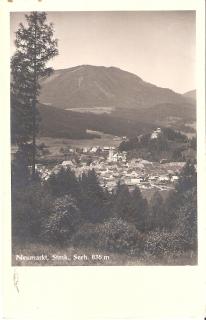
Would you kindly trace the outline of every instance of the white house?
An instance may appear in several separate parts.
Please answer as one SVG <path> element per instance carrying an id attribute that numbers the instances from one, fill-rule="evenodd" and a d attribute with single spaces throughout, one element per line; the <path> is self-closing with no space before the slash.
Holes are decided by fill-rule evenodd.
<path id="1" fill-rule="evenodd" d="M 157 128 L 157 129 L 153 131 L 150 138 L 152 139 L 156 139 L 160 136 L 162 132 L 161 128 Z"/>
<path id="2" fill-rule="evenodd" d="M 69 166 L 73 166 L 73 162 L 70 160 L 66 161 L 64 161 L 62 162 L 62 166 L 66 167 Z"/>
<path id="3" fill-rule="evenodd" d="M 171 182 L 177 182 L 179 179 L 179 177 L 175 175 L 171 177 Z"/>
<path id="4" fill-rule="evenodd" d="M 166 182 L 170 181 L 169 177 L 167 176 L 161 175 L 163 176 L 160 176 L 158 180 L 162 182 Z"/>

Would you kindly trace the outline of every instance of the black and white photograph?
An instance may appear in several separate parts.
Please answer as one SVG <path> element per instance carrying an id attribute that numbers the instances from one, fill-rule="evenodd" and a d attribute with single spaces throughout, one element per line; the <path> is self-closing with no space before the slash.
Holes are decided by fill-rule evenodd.
<path id="1" fill-rule="evenodd" d="M 10 12 L 10 115 L 11 137 L 11 204 L 12 266 L 194 266 L 198 264 L 197 209 L 197 145 L 196 122 L 196 10 L 135 11 L 48 11 Z"/>

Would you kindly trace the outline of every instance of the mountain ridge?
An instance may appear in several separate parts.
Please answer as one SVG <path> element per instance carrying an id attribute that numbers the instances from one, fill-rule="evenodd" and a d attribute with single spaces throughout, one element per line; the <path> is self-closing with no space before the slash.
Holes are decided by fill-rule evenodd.
<path id="1" fill-rule="evenodd" d="M 51 105 L 61 109 L 78 108 L 107 107 L 111 107 L 117 110 L 120 108 L 131 109 L 145 109 L 157 104 L 168 103 L 180 104 L 188 102 L 188 98 L 168 88 L 162 88 L 143 80 L 137 75 L 113 66 L 109 67 L 101 66 L 84 65 L 74 66 L 76 67 L 55 70 L 53 74 L 48 78 L 41 79 L 41 87 L 40 102 L 44 104 Z"/>

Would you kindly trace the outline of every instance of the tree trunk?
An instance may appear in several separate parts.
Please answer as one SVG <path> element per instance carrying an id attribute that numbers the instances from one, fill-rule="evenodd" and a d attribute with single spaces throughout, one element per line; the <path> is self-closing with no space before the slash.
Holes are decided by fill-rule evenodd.
<path id="1" fill-rule="evenodd" d="M 33 100 L 32 105 L 32 119 L 33 123 L 32 128 L 33 126 L 32 139 L 32 177 L 35 177 L 35 173 L 36 157 L 36 129 L 35 131 L 36 123 L 36 118 L 35 113 L 36 105 L 35 100 Z"/>
<path id="2" fill-rule="evenodd" d="M 32 105 L 32 118 L 33 126 L 32 124 L 33 129 L 32 136 L 32 177 L 35 178 L 36 168 L 35 169 L 36 161 L 36 83 L 37 79 L 36 74 L 36 38 L 37 20 L 37 13 L 35 13 L 35 22 L 34 47 L 35 51 L 34 58 L 34 95 Z"/>

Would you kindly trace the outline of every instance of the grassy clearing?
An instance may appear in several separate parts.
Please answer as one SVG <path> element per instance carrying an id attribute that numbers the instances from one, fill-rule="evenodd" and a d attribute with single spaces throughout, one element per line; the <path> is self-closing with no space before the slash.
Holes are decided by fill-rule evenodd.
<path id="1" fill-rule="evenodd" d="M 77 108 L 79 107 L 75 108 L 64 109 L 70 111 L 83 113 L 87 113 L 102 114 L 106 113 L 109 114 L 116 109 L 113 107 L 83 107 L 85 108 L 81 107 Z"/>
<path id="2" fill-rule="evenodd" d="M 75 248 L 71 246 L 69 247 L 60 247 L 49 245 L 32 243 L 28 243 L 23 245 L 16 245 L 13 247 L 12 264 L 14 266 L 151 266 L 166 265 L 170 266 L 193 265 L 197 264 L 197 255 L 191 250 L 180 255 L 163 257 L 158 258 L 150 255 L 145 254 L 140 257 L 133 256 L 125 254 L 112 253 L 92 248 Z M 35 257 L 43 255 L 44 257 L 47 256 L 47 260 L 20 260 L 16 255 L 22 255 L 25 257 L 35 256 Z"/>
<path id="3" fill-rule="evenodd" d="M 118 141 L 114 140 L 114 136 L 113 135 L 105 134 L 101 133 L 101 138 L 87 139 L 80 139 L 76 140 L 64 138 L 64 139 L 60 138 L 42 137 L 37 139 L 37 144 L 39 144 L 43 143 L 47 146 L 51 156 L 59 155 L 59 151 L 61 147 L 65 148 L 66 146 L 70 146 L 73 148 L 79 148 L 97 146 L 103 147 L 106 146 L 110 147 L 111 146 L 118 147 L 120 143 L 120 141 Z"/>

